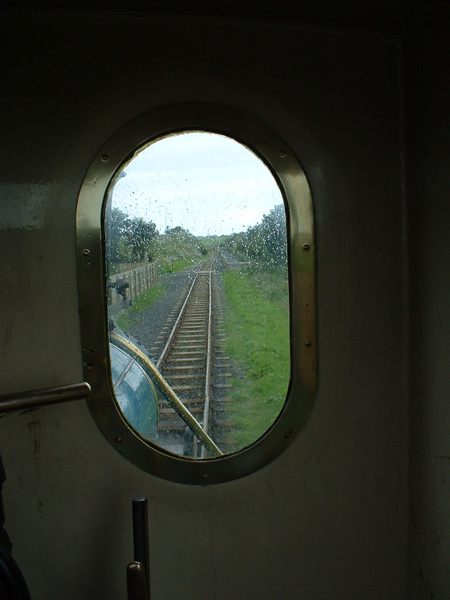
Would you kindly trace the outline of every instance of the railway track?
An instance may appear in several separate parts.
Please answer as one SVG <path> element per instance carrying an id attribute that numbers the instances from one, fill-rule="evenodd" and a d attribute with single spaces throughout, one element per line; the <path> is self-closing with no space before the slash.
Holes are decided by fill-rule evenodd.
<path id="1" fill-rule="evenodd" d="M 230 400 L 228 396 L 231 388 L 231 368 L 229 359 L 224 350 L 225 335 L 223 331 L 223 315 L 221 297 L 217 281 L 216 263 L 215 259 L 209 259 L 196 272 L 189 288 L 182 296 L 174 308 L 156 342 L 151 354 L 159 356 L 156 367 L 178 397 L 220 449 L 226 453 L 226 437 L 231 425 L 227 418 L 226 406 Z M 165 398 L 160 400 L 158 428 L 158 444 L 175 453 L 196 458 L 207 458 L 210 454 Z"/>

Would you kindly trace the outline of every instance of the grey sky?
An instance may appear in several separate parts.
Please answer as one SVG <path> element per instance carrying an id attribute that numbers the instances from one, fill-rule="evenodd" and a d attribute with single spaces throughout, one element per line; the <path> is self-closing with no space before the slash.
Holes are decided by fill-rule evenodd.
<path id="1" fill-rule="evenodd" d="M 113 207 L 121 209 L 132 217 L 142 217 L 146 220 L 154 222 L 162 233 L 166 225 L 170 227 L 180 225 L 195 235 L 219 235 L 242 231 L 255 224 L 276 205 L 282 203 L 281 193 L 272 175 L 263 162 L 244 146 L 225 136 L 201 132 L 191 132 L 170 136 L 151 144 L 137 155 L 125 168 L 126 176 L 118 180 L 113 191 Z"/>

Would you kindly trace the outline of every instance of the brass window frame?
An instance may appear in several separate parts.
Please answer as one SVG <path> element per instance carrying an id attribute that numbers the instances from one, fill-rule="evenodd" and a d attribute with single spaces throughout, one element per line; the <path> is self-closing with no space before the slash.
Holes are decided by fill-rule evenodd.
<path id="1" fill-rule="evenodd" d="M 314 211 L 312 195 L 306 176 L 297 157 L 274 131 L 254 116 L 232 107 L 200 102 L 166 106 L 144 113 L 118 130 L 100 149 L 89 167 L 79 192 L 76 222 L 79 307 L 84 373 L 92 391 L 88 401 L 90 410 L 98 426 L 111 445 L 139 468 L 164 479 L 187 484 L 210 484 L 228 481 L 250 474 L 267 464 L 292 444 L 308 418 L 316 395 L 317 379 L 317 358 Z M 236 453 L 209 459 L 196 460 L 172 454 L 143 439 L 126 423 L 115 402 L 109 374 L 109 340 L 107 322 L 105 254 L 103 228 L 106 193 L 111 181 L 125 162 L 131 158 L 139 148 L 159 138 L 179 132 L 196 130 L 217 133 L 234 139 L 250 149 L 267 165 L 280 187 L 286 207 L 288 232 L 288 261 L 290 308 L 290 343 L 291 359 L 290 382 L 284 407 L 273 425 L 254 443 Z"/>

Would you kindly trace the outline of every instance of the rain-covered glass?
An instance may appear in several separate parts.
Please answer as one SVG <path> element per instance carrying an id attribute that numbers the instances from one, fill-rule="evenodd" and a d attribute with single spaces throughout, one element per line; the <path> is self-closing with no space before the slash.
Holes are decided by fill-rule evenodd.
<path id="1" fill-rule="evenodd" d="M 141 437 L 174 454 L 200 459 L 236 452 L 253 443 L 271 427 L 284 405 L 290 377 L 289 310 L 286 213 L 280 188 L 266 164 L 245 146 L 226 136 L 196 131 L 167 136 L 142 147 L 114 177 L 107 194 L 105 213 L 105 229 L 111 371 L 118 405 L 126 421 Z"/>

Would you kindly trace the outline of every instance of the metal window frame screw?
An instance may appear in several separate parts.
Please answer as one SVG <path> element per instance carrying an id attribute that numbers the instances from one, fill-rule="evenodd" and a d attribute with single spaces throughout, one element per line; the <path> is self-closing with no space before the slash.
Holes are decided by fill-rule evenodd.
<path id="1" fill-rule="evenodd" d="M 102 162 L 107 162 L 109 157 L 108 158 L 108 154 L 107 156 L 106 154 L 102 156 L 102 159 L 101 157 Z"/>
<path id="2" fill-rule="evenodd" d="M 312 346 L 312 341 L 310 340 L 306 340 L 305 342 L 305 346 L 309 347 Z"/>
<path id="3" fill-rule="evenodd" d="M 83 255 L 86 256 L 88 256 L 90 254 L 90 250 L 88 249 L 84 249 L 83 251 Z"/>
<path id="4" fill-rule="evenodd" d="M 286 151 L 284 150 L 280 150 L 279 154 L 281 155 L 279 156 L 283 158 L 286 157 Z"/>
<path id="5" fill-rule="evenodd" d="M 120 443 L 122 442 L 122 438 L 123 437 L 119 436 L 117 437 L 116 438 L 116 442 Z"/>
<path id="6" fill-rule="evenodd" d="M 306 252 L 307 251 L 310 249 L 310 245 L 305 243 L 304 245 L 303 243 L 303 248 Z"/>

